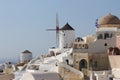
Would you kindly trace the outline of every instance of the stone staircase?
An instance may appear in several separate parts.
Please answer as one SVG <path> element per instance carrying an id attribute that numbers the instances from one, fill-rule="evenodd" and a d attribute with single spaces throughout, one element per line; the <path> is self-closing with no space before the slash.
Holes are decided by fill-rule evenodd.
<path id="1" fill-rule="evenodd" d="M 59 73 L 63 79 L 64 80 L 84 80 L 84 76 L 82 72 L 64 63 L 60 63 L 59 66 Z"/>

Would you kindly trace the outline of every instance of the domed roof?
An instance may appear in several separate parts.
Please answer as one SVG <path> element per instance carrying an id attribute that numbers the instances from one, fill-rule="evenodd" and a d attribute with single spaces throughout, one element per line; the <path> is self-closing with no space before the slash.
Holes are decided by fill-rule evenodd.
<path id="1" fill-rule="evenodd" d="M 114 24 L 120 24 L 120 22 L 119 18 L 111 14 L 109 14 L 107 15 L 102 17 L 98 22 L 99 25 L 103 25 Z"/>

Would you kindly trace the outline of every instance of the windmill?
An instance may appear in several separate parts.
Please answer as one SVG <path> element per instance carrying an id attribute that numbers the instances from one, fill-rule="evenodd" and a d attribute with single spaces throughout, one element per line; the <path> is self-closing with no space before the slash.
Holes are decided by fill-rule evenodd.
<path id="1" fill-rule="evenodd" d="M 60 31 L 59 27 L 59 23 L 58 14 L 56 14 L 56 28 L 54 29 L 47 29 L 47 31 L 56 31 L 56 47 L 60 46 L 59 45 L 59 29 Z"/>

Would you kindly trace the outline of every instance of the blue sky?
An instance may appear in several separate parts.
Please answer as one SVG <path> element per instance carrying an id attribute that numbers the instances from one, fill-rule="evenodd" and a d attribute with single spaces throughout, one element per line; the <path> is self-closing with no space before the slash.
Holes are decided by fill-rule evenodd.
<path id="1" fill-rule="evenodd" d="M 55 46 L 55 32 L 47 32 L 46 29 L 51 28 L 55 28 L 56 24 L 55 19 L 56 21 L 56 13 L 60 14 L 59 15 L 59 23 L 60 27 L 64 26 L 67 22 L 75 29 L 76 38 L 78 36 L 85 36 L 89 34 L 94 34 L 95 32 L 96 27 L 95 26 L 95 20 L 101 18 L 101 17 L 110 13 L 119 17 L 120 19 L 120 1 L 118 0 L 0 0 L 0 59 L 5 58 L 18 58 L 20 53 L 25 50 L 27 49 L 34 53 L 32 54 L 35 56 L 39 55 L 43 53 L 47 53 L 49 48 L 50 47 Z"/>

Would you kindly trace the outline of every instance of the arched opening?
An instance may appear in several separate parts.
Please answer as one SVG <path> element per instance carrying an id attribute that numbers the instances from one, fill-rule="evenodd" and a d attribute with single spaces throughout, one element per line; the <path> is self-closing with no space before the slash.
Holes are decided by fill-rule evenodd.
<path id="1" fill-rule="evenodd" d="M 55 56 L 55 55 L 54 51 L 50 51 L 50 56 Z"/>
<path id="2" fill-rule="evenodd" d="M 79 63 L 79 70 L 80 70 L 84 69 L 82 68 L 87 69 L 87 61 L 84 59 L 82 59 Z"/>

